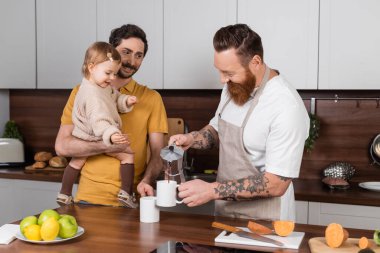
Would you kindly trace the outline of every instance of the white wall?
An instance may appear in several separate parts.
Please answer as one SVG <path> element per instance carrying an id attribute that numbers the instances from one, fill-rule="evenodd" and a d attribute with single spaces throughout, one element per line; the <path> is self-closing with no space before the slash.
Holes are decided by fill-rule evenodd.
<path id="1" fill-rule="evenodd" d="M 4 130 L 4 126 L 7 121 L 9 120 L 9 111 L 10 113 L 9 106 L 9 90 L 1 90 L 0 88 L 0 138 L 2 135 Z"/>

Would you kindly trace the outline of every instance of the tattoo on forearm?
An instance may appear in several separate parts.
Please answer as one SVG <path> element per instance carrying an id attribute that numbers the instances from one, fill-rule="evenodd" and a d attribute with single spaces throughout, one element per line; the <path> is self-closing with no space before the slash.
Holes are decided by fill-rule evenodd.
<path id="1" fill-rule="evenodd" d="M 268 186 L 269 179 L 265 177 L 264 173 L 259 173 L 259 174 L 245 178 L 231 181 L 227 181 L 220 183 L 218 187 L 214 189 L 216 194 L 217 194 L 224 200 L 233 200 L 235 201 L 241 199 L 247 199 L 245 200 L 272 197 L 269 193 Z"/>
<path id="2" fill-rule="evenodd" d="M 191 132 L 192 137 L 193 135 L 194 141 L 192 147 L 196 149 L 209 149 L 213 148 L 216 144 L 216 141 L 210 129 L 203 129 L 197 132 Z"/>
<path id="3" fill-rule="evenodd" d="M 286 181 L 285 182 L 289 180 L 292 180 L 292 178 L 280 176 L 279 175 L 275 175 L 282 181 Z"/>

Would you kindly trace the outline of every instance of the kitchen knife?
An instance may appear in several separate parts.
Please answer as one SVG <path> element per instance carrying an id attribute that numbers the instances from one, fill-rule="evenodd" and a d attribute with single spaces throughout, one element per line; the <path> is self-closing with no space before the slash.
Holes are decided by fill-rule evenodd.
<path id="1" fill-rule="evenodd" d="M 241 237 L 242 237 L 255 240 L 264 242 L 274 244 L 281 247 L 285 245 L 283 243 L 273 239 L 265 237 L 255 233 L 243 231 L 243 230 L 236 227 L 231 226 L 221 223 L 217 222 L 213 222 L 212 224 L 212 228 L 213 227 L 225 230 L 229 232 L 231 232 Z"/>

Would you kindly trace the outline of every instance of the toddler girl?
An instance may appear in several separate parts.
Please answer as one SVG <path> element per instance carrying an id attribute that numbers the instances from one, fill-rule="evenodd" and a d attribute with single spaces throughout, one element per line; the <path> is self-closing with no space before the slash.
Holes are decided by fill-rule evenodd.
<path id="1" fill-rule="evenodd" d="M 137 97 L 121 94 L 110 86 L 112 81 L 115 77 L 121 65 L 121 57 L 117 50 L 111 45 L 105 42 L 96 42 L 87 49 L 82 69 L 83 79 L 75 98 L 72 116 L 74 127 L 72 135 L 78 138 L 88 141 L 102 141 L 107 145 L 128 143 L 128 139 L 126 135 L 122 134 L 120 130 L 122 122 L 118 113 L 126 113 L 132 110 L 133 105 L 137 102 Z M 107 153 L 107 155 L 113 156 L 121 161 L 120 169 L 121 181 L 121 188 L 118 194 L 118 200 L 124 206 L 132 208 L 137 208 L 137 204 L 133 192 L 134 168 L 134 154 L 125 152 L 123 153 Z M 73 157 L 64 172 L 61 190 L 57 197 L 58 204 L 68 204 L 73 203 L 72 192 L 73 185 L 86 161 L 86 157 Z"/>

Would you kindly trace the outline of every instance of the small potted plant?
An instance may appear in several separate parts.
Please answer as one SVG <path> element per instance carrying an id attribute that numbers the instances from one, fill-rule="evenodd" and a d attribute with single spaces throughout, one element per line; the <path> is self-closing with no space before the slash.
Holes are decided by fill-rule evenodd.
<path id="1" fill-rule="evenodd" d="M 23 138 L 18 128 L 16 123 L 12 120 L 11 120 L 6 123 L 4 132 L 2 138 L 8 138 L 17 139 L 21 142 L 23 142 Z"/>

